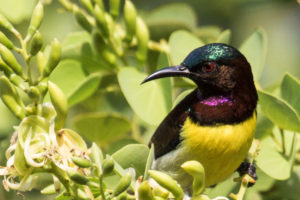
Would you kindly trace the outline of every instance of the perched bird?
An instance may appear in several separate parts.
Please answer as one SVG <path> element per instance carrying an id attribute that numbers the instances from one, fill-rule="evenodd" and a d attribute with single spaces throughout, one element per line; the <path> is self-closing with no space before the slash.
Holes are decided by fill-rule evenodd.
<path id="1" fill-rule="evenodd" d="M 165 172 L 173 177 L 181 186 L 187 192 L 191 192 L 192 182 L 192 178 L 183 171 L 180 166 L 186 161 L 191 160 L 197 160 L 203 165 L 206 174 L 205 183 L 207 187 L 212 186 L 229 177 L 233 172 L 239 168 L 240 175 L 256 169 L 247 169 L 254 166 L 246 163 L 241 165 L 246 157 L 249 149 L 253 140 L 256 123 L 256 107 L 258 98 L 252 75 L 251 68 L 245 57 L 236 49 L 228 45 L 219 43 L 214 43 L 203 46 L 192 51 L 184 60 L 180 65 L 171 67 L 164 68 L 155 72 L 146 78 L 143 83 L 160 78 L 167 77 L 186 77 L 195 82 L 197 88 L 182 100 L 167 116 L 161 123 L 155 132 L 150 142 L 154 145 L 155 153 L 155 164 L 154 168 Z M 252 176 L 256 178 L 255 172 Z"/>

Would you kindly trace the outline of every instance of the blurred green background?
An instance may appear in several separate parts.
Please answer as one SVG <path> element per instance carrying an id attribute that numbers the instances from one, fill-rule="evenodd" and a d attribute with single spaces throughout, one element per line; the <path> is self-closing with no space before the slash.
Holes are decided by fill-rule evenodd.
<path id="1" fill-rule="evenodd" d="M 184 1 L 174 0 L 166 0 L 162 1 L 156 0 L 133 0 L 140 14 L 149 26 L 152 39 L 168 38 L 171 32 L 178 29 L 186 29 L 201 37 L 206 31 L 212 38 L 214 32 L 218 35 L 222 30 L 231 29 L 232 33 L 232 38 L 231 45 L 239 47 L 242 41 L 254 31 L 258 27 L 264 27 L 268 37 L 267 48 L 268 48 L 265 67 L 260 82 L 263 87 L 279 84 L 285 72 L 289 72 L 300 80 L 300 6 L 296 0 L 214 0 L 207 1 L 201 0 L 188 0 Z M 69 33 L 78 30 L 82 30 L 76 22 L 73 15 L 62 10 L 60 4 L 54 0 L 47 0 L 46 3 L 44 20 L 40 30 L 43 36 L 44 43 L 48 43 L 56 36 L 62 43 Z M 33 8 L 37 0 L 0 0 L 0 10 L 22 33 L 26 31 Z M 270 195 L 270 189 L 263 194 L 270 199 L 300 199 L 300 186 L 299 177 L 300 172 L 299 167 L 294 169 L 294 174 L 290 180 L 276 183 L 274 187 L 278 189 Z M 13 117 L 1 101 L 0 106 L 0 159 L 1 165 L 5 164 L 4 150 L 9 146 L 9 139 L 13 131 L 13 125 L 18 124 L 17 120 Z M 14 192 L 9 193 L 5 193 L 2 186 L 0 189 L 0 200 L 13 199 L 23 199 L 23 194 L 18 195 Z M 25 194 L 26 199 L 53 199 L 50 197 L 40 196 L 37 191 Z M 78 114 L 83 109 L 80 105 L 75 107 L 70 111 L 69 118 Z M 112 152 L 119 148 L 117 143 L 111 149 L 107 149 L 108 152 Z M 166 10 L 170 10 L 162 16 L 158 14 L 160 10 Z M 247 197 L 250 199 L 258 199 L 261 197 Z M 115 107 L 114 109 L 119 110 L 124 108 Z M 267 182 L 262 183 L 264 185 L 272 184 Z M 67 125 L 72 127 L 72 122 Z M 102 109 L 106 109 L 102 103 Z M 289 191 L 294 195 L 289 195 Z M 116 99 L 119 97 L 115 97 L 111 99 Z M 105 105 L 109 107 L 113 105 Z M 92 105 L 90 109 L 94 109 Z"/>

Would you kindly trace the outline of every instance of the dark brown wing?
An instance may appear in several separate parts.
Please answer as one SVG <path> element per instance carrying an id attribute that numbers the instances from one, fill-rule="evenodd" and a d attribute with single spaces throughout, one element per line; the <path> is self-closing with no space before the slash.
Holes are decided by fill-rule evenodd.
<path id="1" fill-rule="evenodd" d="M 188 115 L 188 113 L 189 107 L 197 101 L 197 89 L 195 89 L 195 90 L 184 98 L 167 116 L 162 122 L 157 129 L 152 137 L 150 142 L 149 145 L 154 144 L 155 154 L 155 158 L 157 158 L 171 151 L 176 148 L 180 141 L 180 132 L 183 125 Z"/>

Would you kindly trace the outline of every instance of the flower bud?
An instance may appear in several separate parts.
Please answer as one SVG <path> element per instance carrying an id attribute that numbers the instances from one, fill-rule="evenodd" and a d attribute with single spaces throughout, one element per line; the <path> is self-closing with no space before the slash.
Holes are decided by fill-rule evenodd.
<path id="1" fill-rule="evenodd" d="M 153 200 L 166 200 L 166 198 L 163 198 L 159 196 L 155 196 L 154 195 Z"/>
<path id="2" fill-rule="evenodd" d="M 48 88 L 51 100 L 52 103 L 56 111 L 55 125 L 55 129 L 57 130 L 61 129 L 64 125 L 65 121 L 67 117 L 68 110 L 67 101 L 62 91 L 58 86 L 53 83 L 49 81 L 48 84 Z"/>
<path id="3" fill-rule="evenodd" d="M 117 200 L 127 200 L 127 193 L 125 192 L 121 193 L 117 198 Z"/>
<path id="4" fill-rule="evenodd" d="M 103 2 L 102 0 L 93 0 L 97 6 L 99 6 L 100 9 L 104 11 L 104 7 Z"/>
<path id="5" fill-rule="evenodd" d="M 12 25 L 4 16 L 0 14 L 0 26 L 12 32 L 14 31 L 14 27 Z"/>
<path id="6" fill-rule="evenodd" d="M 76 9 L 75 12 L 75 17 L 78 24 L 87 31 L 90 32 L 92 32 L 92 26 L 84 14 L 78 9 Z"/>
<path id="7" fill-rule="evenodd" d="M 176 199 L 182 199 L 184 195 L 183 191 L 177 182 L 168 175 L 159 171 L 153 170 L 149 170 L 148 172 L 153 179 L 162 187 L 166 189 L 172 193 Z"/>
<path id="8" fill-rule="evenodd" d="M 55 68 L 58 64 L 60 60 L 61 56 L 61 46 L 58 40 L 56 39 L 55 38 L 51 45 L 51 49 L 49 57 L 45 67 L 43 75 L 44 77 L 48 77 L 50 74 Z"/>
<path id="9" fill-rule="evenodd" d="M 124 15 L 126 27 L 127 32 L 126 35 L 126 39 L 129 41 L 131 41 L 133 36 L 136 32 L 136 25 L 137 13 L 134 5 L 130 0 L 126 0 L 125 2 L 124 9 Z"/>
<path id="10" fill-rule="evenodd" d="M 97 169 L 96 173 L 99 177 L 101 175 L 102 171 L 102 164 L 101 164 L 103 160 L 103 154 L 101 150 L 96 143 L 93 143 L 91 149 L 91 159 L 93 162 L 97 167 Z"/>
<path id="11" fill-rule="evenodd" d="M 40 90 L 36 87 L 34 86 L 30 86 L 30 87 L 27 93 L 30 98 L 37 100 L 39 100 L 39 99 L 41 96 Z"/>
<path id="12" fill-rule="evenodd" d="M 93 13 L 93 6 L 91 0 L 80 0 L 80 2 L 84 7 L 87 11 L 88 9 L 88 12 Z"/>
<path id="13" fill-rule="evenodd" d="M 181 165 L 181 166 L 185 171 L 193 177 L 193 196 L 197 196 L 201 194 L 204 191 L 205 187 L 205 172 L 203 166 L 197 161 L 188 161 Z"/>
<path id="14" fill-rule="evenodd" d="M 103 161 L 102 167 L 103 171 L 104 176 L 105 175 L 109 174 L 113 171 L 114 167 L 114 160 L 110 157 L 108 158 L 107 158 L 104 160 Z"/>
<path id="15" fill-rule="evenodd" d="M 42 37 L 39 31 L 35 31 L 37 32 L 35 33 L 31 42 L 31 46 L 30 51 L 31 55 L 34 56 L 41 50 L 42 46 Z"/>
<path id="16" fill-rule="evenodd" d="M 45 78 L 39 82 L 37 86 L 40 92 L 42 98 L 43 97 L 45 96 L 47 91 L 48 91 L 48 78 Z"/>
<path id="17" fill-rule="evenodd" d="M 38 2 L 38 3 L 34 9 L 33 12 L 31 19 L 30 26 L 29 24 L 29 29 L 28 31 L 30 36 L 32 36 L 40 26 L 41 22 L 43 18 L 44 12 L 43 4 L 40 2 Z"/>
<path id="18" fill-rule="evenodd" d="M 80 189 L 77 189 L 78 196 L 80 200 L 90 200 L 91 199 L 89 195 L 84 191 Z"/>
<path id="19" fill-rule="evenodd" d="M 117 18 L 119 14 L 120 0 L 110 0 L 110 14 L 111 14 L 113 18 Z"/>
<path id="20" fill-rule="evenodd" d="M 147 58 L 148 45 L 149 37 L 149 33 L 148 29 L 146 25 L 142 19 L 138 17 L 137 20 L 136 32 L 137 42 L 137 50 L 136 55 L 140 65 L 142 65 L 145 61 Z"/>
<path id="21" fill-rule="evenodd" d="M 37 54 L 37 62 L 39 74 L 42 75 L 44 70 L 47 63 L 47 59 L 43 52 L 39 51 Z"/>
<path id="22" fill-rule="evenodd" d="M 108 37 L 109 35 L 109 31 L 107 23 L 106 24 L 105 14 L 104 10 L 103 10 L 97 5 L 95 5 L 94 13 L 96 20 L 96 24 L 99 29 L 100 29 L 101 33 L 104 37 Z"/>
<path id="23" fill-rule="evenodd" d="M 55 194 L 56 192 L 56 190 L 54 184 L 52 184 L 48 186 L 41 190 L 41 194 L 48 195 Z"/>
<path id="24" fill-rule="evenodd" d="M 139 187 L 138 190 L 138 199 L 141 200 L 152 200 L 153 198 L 153 196 L 151 188 L 148 182 L 149 181 L 144 181 L 146 182 L 142 182 Z"/>
<path id="25" fill-rule="evenodd" d="M 110 64 L 114 66 L 116 66 L 117 62 L 117 59 L 115 55 L 109 50 L 107 45 L 106 45 L 104 40 L 102 36 L 99 32 L 95 31 L 93 33 L 93 43 L 95 48 L 98 52 L 105 60 L 106 61 Z"/>
<path id="26" fill-rule="evenodd" d="M 0 43 L 1 43 L 9 49 L 13 49 L 14 48 L 14 44 L 8 39 L 4 33 L 0 32 Z"/>
<path id="27" fill-rule="evenodd" d="M 79 184 L 86 185 L 89 181 L 86 177 L 78 173 L 76 170 L 72 169 L 69 169 L 68 168 L 67 173 L 70 178 L 70 179 Z"/>
<path id="28" fill-rule="evenodd" d="M 6 105 L 17 117 L 21 119 L 25 117 L 25 110 L 24 105 L 16 89 L 13 84 L 9 81 L 7 77 L 3 76 L 0 79 L 0 93 L 2 101 L 6 104 Z"/>
<path id="29" fill-rule="evenodd" d="M 163 188 L 159 187 L 154 187 L 153 190 L 153 195 L 156 196 L 162 197 L 163 199 L 167 199 L 169 195 L 169 191 L 168 191 Z"/>
<path id="30" fill-rule="evenodd" d="M 88 160 L 84 158 L 75 156 L 73 156 L 72 159 L 73 163 L 77 165 L 78 167 L 82 168 L 86 168 L 91 167 L 92 163 Z"/>
<path id="31" fill-rule="evenodd" d="M 11 51 L 4 46 L 5 45 L 0 44 L 0 54 L 3 60 L 16 74 L 21 75 L 22 75 L 22 67 L 17 61 L 15 57 Z"/>
<path id="32" fill-rule="evenodd" d="M 132 174 L 131 171 L 128 171 L 128 172 L 124 174 L 119 183 L 116 187 L 113 193 L 114 196 L 117 196 L 123 192 L 126 191 L 129 186 L 130 186 L 132 178 Z"/>
<path id="33" fill-rule="evenodd" d="M 0 57 L 0 70 L 3 71 L 6 76 L 9 77 L 12 72 L 12 71 L 8 65 L 2 60 L 1 55 Z"/>

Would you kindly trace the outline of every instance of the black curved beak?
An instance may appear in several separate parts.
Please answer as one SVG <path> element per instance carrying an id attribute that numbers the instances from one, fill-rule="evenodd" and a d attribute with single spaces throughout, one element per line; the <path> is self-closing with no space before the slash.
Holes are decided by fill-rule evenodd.
<path id="1" fill-rule="evenodd" d="M 149 81 L 161 78 L 168 77 L 188 77 L 188 79 L 191 75 L 191 74 L 188 68 L 182 65 L 178 65 L 180 66 L 176 66 L 168 67 L 164 68 L 157 71 L 148 76 L 141 84 L 145 83 Z"/>

